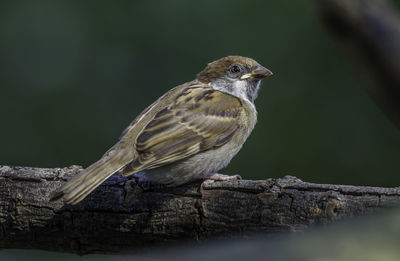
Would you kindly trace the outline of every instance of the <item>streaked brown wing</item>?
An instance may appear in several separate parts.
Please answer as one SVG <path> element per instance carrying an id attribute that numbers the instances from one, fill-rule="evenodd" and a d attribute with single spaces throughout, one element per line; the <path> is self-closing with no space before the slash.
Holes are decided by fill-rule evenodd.
<path id="1" fill-rule="evenodd" d="M 174 104 L 158 112 L 138 136 L 136 144 L 136 148 L 139 153 L 139 157 L 130 166 L 130 172 L 135 172 L 145 169 L 155 168 L 190 156 L 196 153 L 220 146 L 228 142 L 239 127 L 239 123 L 238 119 L 242 109 L 240 100 L 230 95 L 220 92 L 208 87 L 201 86 L 185 88 L 175 99 Z"/>

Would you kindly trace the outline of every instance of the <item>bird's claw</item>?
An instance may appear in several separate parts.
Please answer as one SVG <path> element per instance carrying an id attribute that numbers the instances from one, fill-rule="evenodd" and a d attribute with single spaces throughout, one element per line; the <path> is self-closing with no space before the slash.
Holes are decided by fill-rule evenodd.
<path id="1" fill-rule="evenodd" d="M 240 180 L 243 178 L 239 175 L 226 175 L 217 173 L 213 173 L 205 176 L 206 179 L 203 181 L 200 187 L 200 191 L 202 195 L 205 188 L 206 189 L 207 189 L 207 185 L 208 186 L 216 181 L 227 181 L 236 180 Z"/>

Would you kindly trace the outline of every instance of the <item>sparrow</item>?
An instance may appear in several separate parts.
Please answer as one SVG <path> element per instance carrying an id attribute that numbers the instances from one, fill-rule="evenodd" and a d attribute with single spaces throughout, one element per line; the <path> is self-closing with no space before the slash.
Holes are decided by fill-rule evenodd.
<path id="1" fill-rule="evenodd" d="M 273 73 L 250 58 L 239 56 L 227 56 L 208 64 L 197 76 L 194 80 L 175 87 L 170 90 L 143 111 L 122 133 L 118 142 L 105 153 L 99 160 L 83 170 L 65 184 L 53 195 L 52 199 L 62 198 L 66 204 L 77 204 L 109 177 L 118 172 L 123 175 L 135 174 L 147 181 L 170 186 L 177 186 L 197 180 L 225 180 L 236 179 L 241 176 L 231 176 L 219 174 L 218 171 L 228 165 L 230 161 L 239 151 L 256 124 L 257 112 L 254 103 L 258 93 L 261 79 L 269 76 Z"/>

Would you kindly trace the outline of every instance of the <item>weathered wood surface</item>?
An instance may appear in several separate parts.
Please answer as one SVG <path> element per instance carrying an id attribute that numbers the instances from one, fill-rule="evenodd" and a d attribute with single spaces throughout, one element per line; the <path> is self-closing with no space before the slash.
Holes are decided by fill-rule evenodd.
<path id="1" fill-rule="evenodd" d="M 365 187 L 308 183 L 289 176 L 279 179 L 257 180 L 243 180 L 212 183 L 200 191 L 199 182 L 171 189 L 142 184 L 136 184 L 135 180 L 115 175 L 108 180 L 77 206 L 64 205 L 61 200 L 50 202 L 48 196 L 70 177 L 81 169 L 76 166 L 52 169 L 0 166 L 0 248 L 29 248 L 78 253 L 111 252 L 132 251 L 173 242 L 197 242 L 217 238 L 238 238 L 262 232 L 272 233 L 290 231 L 301 231 L 315 224 L 324 224 L 347 217 L 362 215 L 400 203 L 400 188 Z"/>

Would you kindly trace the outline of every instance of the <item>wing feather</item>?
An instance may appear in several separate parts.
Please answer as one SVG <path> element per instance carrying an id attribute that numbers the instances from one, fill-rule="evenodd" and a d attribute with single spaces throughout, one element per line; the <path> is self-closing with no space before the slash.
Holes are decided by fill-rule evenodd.
<path id="1" fill-rule="evenodd" d="M 169 164 L 178 160 L 186 158 L 199 152 L 215 148 L 224 144 L 232 138 L 239 127 L 239 117 L 242 112 L 242 106 L 240 100 L 233 96 L 215 90 L 210 87 L 191 87 L 184 89 L 175 98 L 175 102 L 171 105 L 158 112 L 154 117 L 146 126 L 138 136 L 136 143 L 136 149 L 140 155 L 123 173 L 127 175 L 145 169 L 150 169 Z"/>

